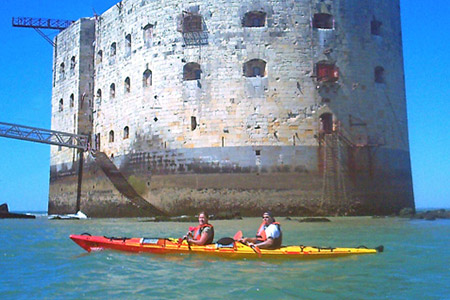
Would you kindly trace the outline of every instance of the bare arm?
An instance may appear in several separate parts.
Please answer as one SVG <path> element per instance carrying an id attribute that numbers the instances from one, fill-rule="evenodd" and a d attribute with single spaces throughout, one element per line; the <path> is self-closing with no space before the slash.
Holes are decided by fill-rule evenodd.
<path id="1" fill-rule="evenodd" d="M 272 238 L 268 238 L 267 240 L 261 243 L 255 244 L 251 243 L 249 243 L 249 247 L 252 244 L 256 246 L 261 249 L 267 249 L 271 247 L 273 245 L 274 241 Z"/>
<path id="2" fill-rule="evenodd" d="M 200 239 L 201 240 L 196 240 L 189 238 L 187 238 L 188 243 L 198 245 L 205 245 L 207 240 L 208 240 L 209 235 L 208 232 L 204 231 L 206 232 L 202 232 Z"/>
<path id="3" fill-rule="evenodd" d="M 256 238 L 245 238 L 243 239 L 239 240 L 245 244 L 247 244 L 250 246 L 254 245 L 261 249 L 265 249 L 269 248 L 273 245 L 274 241 L 272 238 L 268 238 L 266 241 L 259 243 L 257 242 L 260 241 Z"/>

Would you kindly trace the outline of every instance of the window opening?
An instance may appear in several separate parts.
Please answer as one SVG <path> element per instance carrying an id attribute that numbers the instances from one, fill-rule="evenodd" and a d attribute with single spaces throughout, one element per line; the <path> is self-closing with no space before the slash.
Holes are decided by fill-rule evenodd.
<path id="1" fill-rule="evenodd" d="M 153 32 L 153 26 L 152 24 L 148 24 L 142 29 L 144 30 L 143 35 L 144 33 L 144 42 L 147 47 L 151 47 L 152 46 Z"/>
<path id="2" fill-rule="evenodd" d="M 60 65 L 60 79 L 65 79 L 65 65 L 66 64 L 62 63 Z"/>
<path id="3" fill-rule="evenodd" d="M 264 60 L 258 59 L 254 59 L 249 61 L 244 64 L 243 72 L 245 77 L 262 77 L 266 76 L 266 63 Z"/>
<path id="4" fill-rule="evenodd" d="M 130 79 L 131 78 L 127 77 L 124 82 L 124 85 L 125 93 L 130 93 L 131 86 Z"/>
<path id="5" fill-rule="evenodd" d="M 96 96 L 99 102 L 100 101 L 102 100 L 102 93 L 101 89 L 98 89 L 96 95 Z"/>
<path id="6" fill-rule="evenodd" d="M 100 140 L 101 142 L 100 138 L 100 136 L 101 138 L 100 133 L 97 133 L 95 136 L 95 150 L 100 151 L 100 144 L 101 146 Z"/>
<path id="7" fill-rule="evenodd" d="M 115 56 L 116 54 L 116 44 L 117 43 L 113 42 L 110 47 L 110 56 Z"/>
<path id="8" fill-rule="evenodd" d="M 339 68 L 337 68 L 334 64 L 326 62 L 321 62 L 316 64 L 317 78 L 318 82 L 333 82 L 338 80 L 339 78 Z"/>
<path id="9" fill-rule="evenodd" d="M 184 65 L 183 72 L 183 80 L 187 81 L 190 80 L 197 80 L 201 79 L 201 74 L 202 72 L 199 64 L 197 63 L 192 62 Z"/>
<path id="10" fill-rule="evenodd" d="M 182 32 L 184 33 L 193 32 L 199 32 L 203 31 L 202 20 L 202 16 L 196 14 L 185 12 L 183 14 L 182 28 Z"/>
<path id="11" fill-rule="evenodd" d="M 74 94 L 71 94 L 70 97 L 70 107 L 72 107 L 73 109 L 74 105 Z"/>
<path id="12" fill-rule="evenodd" d="M 62 98 L 61 98 L 59 102 L 59 110 L 60 112 L 63 111 L 63 102 L 64 102 Z"/>
<path id="13" fill-rule="evenodd" d="M 320 116 L 320 132 L 323 133 L 328 134 L 332 133 L 333 129 L 333 124 L 332 120 L 333 118 L 331 113 L 325 113 L 321 115 Z"/>
<path id="14" fill-rule="evenodd" d="M 314 14 L 313 21 L 313 26 L 314 28 L 323 29 L 333 29 L 334 27 L 334 19 L 332 15 L 327 13 L 316 13 L 318 14 Z"/>
<path id="15" fill-rule="evenodd" d="M 102 62 L 103 56 L 103 52 L 104 51 L 100 50 L 97 52 L 96 59 L 96 64 L 101 64 Z"/>
<path id="16" fill-rule="evenodd" d="M 376 83 L 385 83 L 384 72 L 384 68 L 380 66 L 377 66 L 374 71 L 374 79 Z"/>
<path id="17" fill-rule="evenodd" d="M 125 56 L 127 56 L 127 57 L 131 55 L 131 34 L 127 34 L 129 35 L 126 35 L 125 40 Z"/>
<path id="18" fill-rule="evenodd" d="M 109 142 L 112 143 L 114 142 L 114 132 L 112 129 L 109 133 Z"/>
<path id="19" fill-rule="evenodd" d="M 374 19 L 374 20 L 371 21 L 371 34 L 373 35 L 380 36 L 381 31 L 381 27 L 382 23 L 381 22 Z"/>
<path id="20" fill-rule="evenodd" d="M 194 131 L 197 127 L 197 123 L 196 118 L 195 116 L 191 116 L 191 131 Z"/>
<path id="21" fill-rule="evenodd" d="M 129 137 L 129 127 L 127 126 L 125 126 L 123 130 L 123 139 L 128 139 Z"/>
<path id="22" fill-rule="evenodd" d="M 115 98 L 115 85 L 113 82 L 110 86 L 110 98 Z"/>
<path id="23" fill-rule="evenodd" d="M 263 27 L 265 26 L 266 14 L 265 12 L 257 11 L 253 11 L 245 14 L 243 19 L 242 22 L 242 26 L 245 27 Z"/>
<path id="24" fill-rule="evenodd" d="M 152 85 L 152 71 L 148 69 L 144 71 L 143 76 L 143 87 L 148 87 Z"/>
<path id="25" fill-rule="evenodd" d="M 72 56 L 70 66 L 70 70 L 73 75 L 75 69 L 76 63 L 76 61 L 75 56 Z"/>

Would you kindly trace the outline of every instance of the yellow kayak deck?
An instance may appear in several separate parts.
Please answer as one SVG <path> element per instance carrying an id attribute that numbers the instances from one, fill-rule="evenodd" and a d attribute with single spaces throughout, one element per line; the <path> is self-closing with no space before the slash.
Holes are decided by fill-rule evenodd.
<path id="1" fill-rule="evenodd" d="M 81 247 L 89 252 L 108 249 L 120 251 L 139 253 L 171 254 L 182 253 L 189 254 L 189 253 L 215 256 L 229 258 L 244 258 L 295 259 L 311 259 L 337 257 L 365 254 L 373 254 L 383 251 L 383 246 L 372 248 L 368 248 L 364 246 L 353 248 L 343 248 L 304 246 L 300 245 L 294 246 L 284 246 L 275 250 L 270 250 L 254 248 L 240 242 L 233 242 L 227 245 L 215 243 L 202 246 L 190 245 L 185 241 L 181 241 L 173 238 L 112 238 L 99 236 L 81 235 L 71 235 L 70 238 Z"/>

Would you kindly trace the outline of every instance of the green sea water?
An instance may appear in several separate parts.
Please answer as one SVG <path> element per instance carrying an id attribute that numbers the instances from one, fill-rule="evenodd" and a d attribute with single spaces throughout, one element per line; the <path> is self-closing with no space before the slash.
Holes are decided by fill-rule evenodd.
<path id="1" fill-rule="evenodd" d="M 7 299 L 450 299 L 450 220 L 425 221 L 395 218 L 348 217 L 330 218 L 330 223 L 301 223 L 294 219 L 277 218 L 283 229 L 283 244 L 354 247 L 361 245 L 372 247 L 384 244 L 385 252 L 379 254 L 329 259 L 286 261 L 230 260 L 192 255 L 174 255 L 130 254 L 108 251 L 87 253 L 69 239 L 69 235 L 87 232 L 96 235 L 123 237 L 178 237 L 183 235 L 188 227 L 196 224 L 168 222 L 160 223 L 147 222 L 143 219 L 92 219 L 76 221 L 48 220 L 45 215 L 32 220 L 8 219 L 0 220 L 0 299 Z M 253 235 L 261 222 L 261 218 L 246 218 L 242 220 L 210 221 L 215 226 L 216 238 L 232 236 L 240 229 L 246 235 Z"/>

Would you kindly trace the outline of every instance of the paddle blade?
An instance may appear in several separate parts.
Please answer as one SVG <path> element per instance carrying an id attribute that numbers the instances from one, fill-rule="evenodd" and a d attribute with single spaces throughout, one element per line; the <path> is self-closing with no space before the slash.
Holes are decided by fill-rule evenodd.
<path id="1" fill-rule="evenodd" d="M 243 236 L 243 235 L 242 231 L 238 231 L 234 236 L 233 239 L 236 240 L 240 240 Z"/>
<path id="2" fill-rule="evenodd" d="M 253 245 L 252 248 L 258 255 L 260 258 L 261 256 L 261 252 L 260 248 L 255 245 Z"/>

